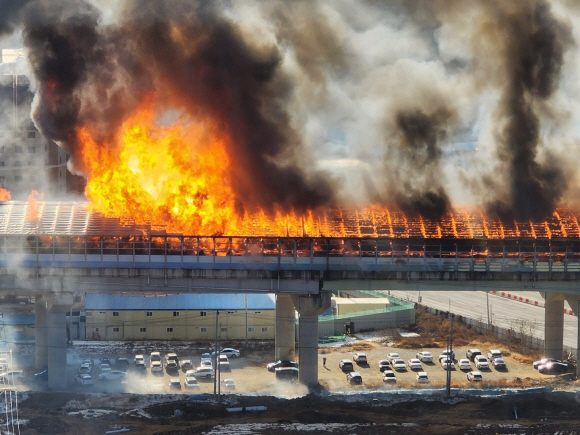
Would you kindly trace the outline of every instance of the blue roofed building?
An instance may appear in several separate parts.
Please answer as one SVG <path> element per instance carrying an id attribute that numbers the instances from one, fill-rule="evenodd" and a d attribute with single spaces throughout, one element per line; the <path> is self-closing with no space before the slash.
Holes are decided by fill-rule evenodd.
<path id="1" fill-rule="evenodd" d="M 2 313 L 0 316 L 0 342 L 4 342 L 9 344 L 14 343 L 19 343 L 34 342 L 35 336 L 35 316 L 32 314 L 6 314 Z"/>
<path id="2" fill-rule="evenodd" d="M 222 339 L 274 339 L 275 335 L 276 303 L 274 294 L 239 294 L 191 293 L 162 295 L 158 294 L 145 295 L 107 294 L 88 293 L 85 300 L 86 322 L 86 337 L 90 339 L 114 340 L 213 340 L 216 335 L 216 315 L 218 319 L 218 331 Z"/>

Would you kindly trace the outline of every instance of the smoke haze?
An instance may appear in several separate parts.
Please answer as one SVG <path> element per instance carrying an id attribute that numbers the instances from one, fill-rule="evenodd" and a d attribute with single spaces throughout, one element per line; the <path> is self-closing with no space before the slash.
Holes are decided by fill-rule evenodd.
<path id="1" fill-rule="evenodd" d="M 213 130 L 228 137 L 225 143 L 232 168 L 229 175 L 239 211 L 260 209 L 268 211 L 298 211 L 338 205 L 379 202 L 428 219 L 440 219 L 453 204 L 481 206 L 504 219 L 540 220 L 550 215 L 559 202 L 570 201 L 580 185 L 574 163 L 580 135 L 576 102 L 580 96 L 580 77 L 576 67 L 580 21 L 580 8 L 567 1 L 403 1 L 372 2 L 360 0 L 272 2 L 141 1 L 107 2 L 31 0 L 27 2 L 9 2 L 0 24 L 0 33 L 21 29 L 37 92 L 31 114 L 45 136 L 60 143 L 72 156 L 70 170 L 90 176 L 80 157 L 83 150 L 77 132 L 80 127 L 88 128 L 101 146 L 107 147 L 123 122 L 152 94 L 156 96 L 160 116 L 172 110 L 182 119 L 211 118 Z"/>

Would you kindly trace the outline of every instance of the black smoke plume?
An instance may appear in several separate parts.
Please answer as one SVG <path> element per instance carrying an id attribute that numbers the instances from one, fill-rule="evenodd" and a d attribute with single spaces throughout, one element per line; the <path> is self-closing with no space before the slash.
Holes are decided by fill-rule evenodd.
<path id="1" fill-rule="evenodd" d="M 397 135 L 391 144 L 392 148 L 387 154 L 387 167 L 390 189 L 395 191 L 394 199 L 404 212 L 410 215 L 419 215 L 431 220 L 438 220 L 449 210 L 450 202 L 442 183 L 440 161 L 442 154 L 441 146 L 447 135 L 446 127 L 453 114 L 448 108 L 442 107 L 431 113 L 427 113 L 421 109 L 402 110 L 395 114 L 395 123 Z"/>
<path id="2" fill-rule="evenodd" d="M 22 10 L 31 0 L 0 0 L 0 36 L 13 32 L 15 28 L 19 25 L 20 21 L 20 15 Z"/>
<path id="3" fill-rule="evenodd" d="M 230 183 L 235 190 L 239 209 L 292 210 L 302 211 L 334 202 L 332 183 L 324 173 L 304 170 L 298 157 L 305 154 L 299 135 L 294 131 L 286 105 L 292 93 L 292 84 L 280 69 L 281 56 L 276 46 L 253 46 L 233 22 L 219 8 L 220 3 L 181 1 L 137 1 L 128 3 L 125 21 L 117 25 L 101 26 L 99 12 L 86 3 L 71 0 L 54 9 L 51 2 L 28 10 L 24 33 L 30 61 L 40 86 L 32 116 L 48 139 L 59 141 L 72 155 L 72 163 L 81 173 L 77 132 L 79 127 L 89 128 L 104 144 L 138 105 L 154 92 L 169 107 L 187 112 L 191 118 L 209 117 L 221 133 L 227 135 L 227 148 L 232 168 Z"/>
<path id="4" fill-rule="evenodd" d="M 564 53 L 571 40 L 570 31 L 565 25 L 555 19 L 547 2 L 541 1 L 523 4 L 514 11 L 497 17 L 500 20 L 504 45 L 501 53 L 507 74 L 498 119 L 505 122 L 505 126 L 500 133 L 498 144 L 500 157 L 505 163 L 505 175 L 509 191 L 508 196 L 488 204 L 489 209 L 504 219 L 533 220 L 540 220 L 553 211 L 567 187 L 566 179 L 559 163 L 552 157 L 541 163 L 537 161 L 538 148 L 540 144 L 540 122 L 537 114 L 538 104 L 549 99 L 557 88 L 564 59 Z"/>

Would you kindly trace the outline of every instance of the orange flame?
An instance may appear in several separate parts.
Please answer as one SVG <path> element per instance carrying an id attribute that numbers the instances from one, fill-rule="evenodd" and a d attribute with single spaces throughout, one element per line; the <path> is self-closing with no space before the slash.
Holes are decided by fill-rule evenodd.
<path id="1" fill-rule="evenodd" d="M 36 191 L 32 190 L 28 197 L 27 206 L 27 213 L 26 220 L 31 221 L 37 220 L 39 216 L 40 208 L 39 199 L 42 199 L 42 195 Z"/>
<path id="2" fill-rule="evenodd" d="M 5 189 L 0 186 L 0 201 L 9 201 L 11 198 L 11 194 L 9 191 Z"/>

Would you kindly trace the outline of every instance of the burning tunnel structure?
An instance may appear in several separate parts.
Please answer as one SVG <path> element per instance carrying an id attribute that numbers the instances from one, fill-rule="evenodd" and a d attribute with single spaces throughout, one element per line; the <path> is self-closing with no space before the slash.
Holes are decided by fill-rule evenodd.
<path id="1" fill-rule="evenodd" d="M 243 221 L 237 234 L 189 235 L 173 232 L 166 226 L 151 222 L 136 222 L 130 218 L 114 218 L 91 212 L 87 203 L 15 202 L 0 202 L 0 290 L 33 293 L 36 297 L 36 359 L 38 367 L 49 366 L 49 385 L 56 389 L 66 386 L 66 337 L 65 313 L 73 303 L 73 293 L 86 291 L 115 292 L 277 292 L 276 317 L 276 359 L 294 359 L 295 311 L 299 312 L 300 381 L 308 385 L 317 384 L 317 316 L 329 307 L 330 291 L 345 289 L 444 289 L 485 290 L 503 285 L 544 292 L 546 299 L 546 356 L 560 358 L 563 347 L 563 306 L 565 298 L 575 308 L 580 298 L 580 229 L 576 212 L 560 208 L 542 222 L 508 222 L 489 218 L 477 209 L 456 209 L 438 222 L 405 216 L 402 212 L 376 207 L 360 210 L 332 210 L 318 217 L 311 215 L 297 219 L 248 219 Z"/>

